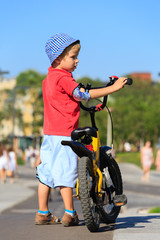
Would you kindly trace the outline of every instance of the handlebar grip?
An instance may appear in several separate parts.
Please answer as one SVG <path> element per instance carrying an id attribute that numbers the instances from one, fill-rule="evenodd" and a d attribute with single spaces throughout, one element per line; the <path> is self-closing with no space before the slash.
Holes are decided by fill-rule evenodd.
<path id="1" fill-rule="evenodd" d="M 131 78 L 127 78 L 127 83 L 125 84 L 130 85 L 134 84 L 133 83 L 133 80 Z"/>
<path id="2" fill-rule="evenodd" d="M 108 86 L 113 85 L 118 79 L 118 77 L 116 76 L 110 76 L 112 77 L 108 77 L 110 78 L 110 82 L 105 86 Z M 133 80 L 130 78 L 125 79 L 127 80 L 126 86 L 127 85 L 132 85 L 133 84 Z"/>

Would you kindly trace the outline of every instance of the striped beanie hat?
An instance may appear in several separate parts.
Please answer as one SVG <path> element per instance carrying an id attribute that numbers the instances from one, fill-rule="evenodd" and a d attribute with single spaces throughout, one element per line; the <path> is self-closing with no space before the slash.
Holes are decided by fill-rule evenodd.
<path id="1" fill-rule="evenodd" d="M 45 50 L 47 55 L 49 58 L 51 65 L 55 59 L 64 51 L 64 49 L 70 45 L 75 42 L 80 43 L 80 41 L 76 39 L 74 39 L 68 35 L 63 33 L 61 34 L 57 33 L 59 34 L 57 34 L 49 39 L 46 44 L 45 46 Z"/>

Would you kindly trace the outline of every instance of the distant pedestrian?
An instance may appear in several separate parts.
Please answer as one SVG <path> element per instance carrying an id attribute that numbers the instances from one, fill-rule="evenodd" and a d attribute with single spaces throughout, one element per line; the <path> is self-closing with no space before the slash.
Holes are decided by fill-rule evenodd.
<path id="1" fill-rule="evenodd" d="M 39 151 L 38 150 L 33 148 L 32 146 L 29 147 L 30 155 L 30 164 L 31 168 L 35 168 L 36 166 L 37 157 L 39 156 Z"/>
<path id="2" fill-rule="evenodd" d="M 26 163 L 30 163 L 30 151 L 27 147 L 25 150 L 25 159 Z"/>
<path id="3" fill-rule="evenodd" d="M 130 152 L 131 150 L 131 144 L 129 142 L 125 142 L 124 144 L 124 148 L 125 152 Z"/>
<path id="4" fill-rule="evenodd" d="M 138 141 L 136 144 L 136 151 L 139 152 L 140 150 L 140 143 Z"/>
<path id="5" fill-rule="evenodd" d="M 8 150 L 8 167 L 10 182 L 12 183 L 14 182 L 14 178 L 17 167 L 17 159 L 16 154 L 13 148 L 11 147 L 9 147 Z"/>
<path id="6" fill-rule="evenodd" d="M 156 157 L 155 166 L 156 164 L 156 170 L 159 171 L 160 171 L 160 149 L 158 149 Z"/>
<path id="7" fill-rule="evenodd" d="M 141 148 L 141 161 L 143 172 L 142 181 L 148 182 L 149 180 L 150 174 L 150 170 L 152 165 L 154 161 L 153 156 L 153 152 L 151 147 L 151 143 L 150 141 L 146 141 L 146 142 L 144 146 L 144 147 Z"/>
<path id="8" fill-rule="evenodd" d="M 6 182 L 6 178 L 7 164 L 7 159 L 4 145 L 0 144 L 0 179 L 2 183 L 5 183 Z"/>

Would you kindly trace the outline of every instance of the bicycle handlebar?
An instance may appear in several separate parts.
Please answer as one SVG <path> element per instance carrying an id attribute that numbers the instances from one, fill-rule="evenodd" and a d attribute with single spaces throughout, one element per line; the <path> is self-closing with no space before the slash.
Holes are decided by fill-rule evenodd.
<path id="1" fill-rule="evenodd" d="M 80 102 L 80 106 L 83 110 L 88 111 L 96 112 L 100 110 L 104 109 L 105 105 L 106 106 L 108 95 L 107 95 L 103 97 L 103 101 L 101 106 L 99 107 L 101 108 L 97 108 L 97 106 L 87 107 L 82 104 L 82 102 Z M 118 79 L 118 77 L 116 76 L 112 76 L 108 78 L 110 78 L 110 80 L 106 85 L 105 87 L 101 87 L 91 88 L 91 84 L 88 83 L 86 87 L 84 87 L 85 86 L 84 85 L 80 83 L 79 88 L 83 87 L 83 88 L 85 88 L 85 90 L 89 91 L 91 89 L 96 89 L 103 88 L 113 85 Z M 133 80 L 131 78 L 127 78 L 127 83 L 124 85 L 131 85 L 133 84 Z"/>

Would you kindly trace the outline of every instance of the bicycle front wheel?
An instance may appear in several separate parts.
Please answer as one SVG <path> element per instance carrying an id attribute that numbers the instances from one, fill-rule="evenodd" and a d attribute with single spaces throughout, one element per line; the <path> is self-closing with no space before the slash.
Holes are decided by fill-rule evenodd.
<path id="1" fill-rule="evenodd" d="M 81 157 L 79 161 L 78 173 L 79 181 L 79 193 L 82 209 L 84 220 L 86 225 L 90 232 L 94 232 L 98 231 L 100 218 L 98 209 L 96 205 L 95 188 L 95 181 L 93 172 L 93 168 L 91 160 L 87 157 Z"/>

